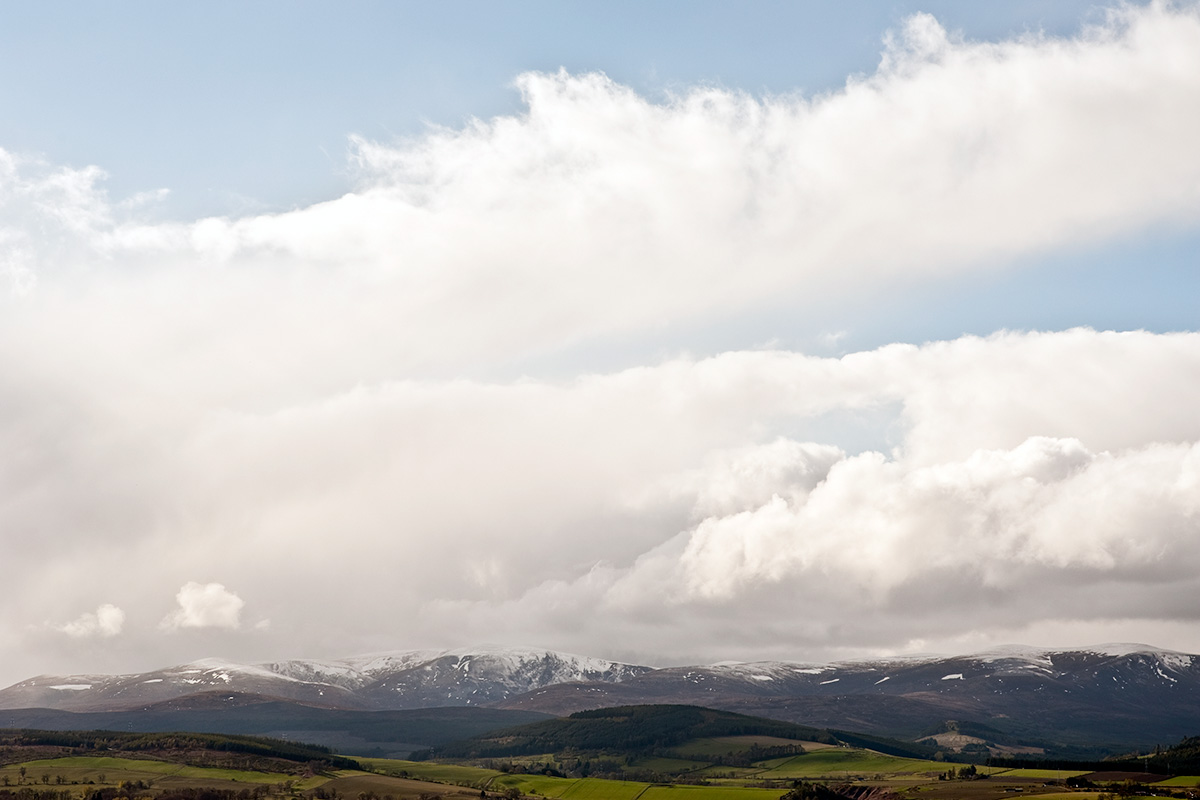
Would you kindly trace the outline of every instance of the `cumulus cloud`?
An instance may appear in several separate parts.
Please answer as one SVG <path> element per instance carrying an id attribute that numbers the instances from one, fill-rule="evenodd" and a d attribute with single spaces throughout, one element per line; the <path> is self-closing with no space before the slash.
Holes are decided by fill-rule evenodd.
<path id="1" fill-rule="evenodd" d="M 87 520 L 111 518 L 110 542 L 130 519 L 146 519 L 145 533 L 129 538 L 120 555 L 99 552 L 61 567 L 74 580 L 145 562 L 144 593 L 150 596 L 196 569 L 226 574 L 272 622 L 261 634 L 283 652 L 305 647 L 317 625 L 331 653 L 480 640 L 538 641 L 590 652 L 620 647 L 649 658 L 809 657 L 933 642 L 1066 621 L 1195 620 L 1195 609 L 1180 600 L 1200 590 L 1199 423 L 1190 411 L 1200 404 L 1200 335 L 1078 331 L 1001 334 L 920 345 L 895 345 L 830 359 L 782 351 L 734 352 L 558 381 L 403 381 L 271 412 L 167 418 L 148 431 L 143 421 L 109 420 L 110 441 L 72 443 L 73 458 L 112 466 L 76 484 L 68 471 L 42 466 L 43 495 L 28 500 L 27 513 L 69 530 Z M 798 440 L 786 433 L 800 423 L 863 409 L 891 409 L 897 441 L 851 453 L 833 437 Z M 243 603 L 220 584 L 187 584 L 167 626 L 236 626 Z M 128 490 L 148 474 L 164 476 L 151 495 Z M 173 447 L 149 448 L 145 439 L 168 439 Z M 285 581 L 255 566 L 270 561 Z M 79 507 L 47 505 L 65 495 Z"/>
<path id="2" fill-rule="evenodd" d="M 57 629 L 73 638 L 103 637 L 108 638 L 120 634 L 125 620 L 125 614 L 123 610 L 111 604 L 102 604 L 93 612 L 86 612 L 75 620 L 60 626 Z"/>
<path id="3" fill-rule="evenodd" d="M 6 267 L 16 288 L 38 282 L 45 296 L 36 336 L 56 339 L 54 323 L 68 317 L 100 334 L 71 344 L 67 368 L 112 375 L 113 361 L 136 360 L 146 381 L 229 402 L 276 402 L 414 371 L 454 370 L 582 341 L 744 311 L 764 302 L 825 303 L 868 286 L 902 283 L 994 266 L 1021 254 L 1080 245 L 1159 225 L 1200 221 L 1200 157 L 1192 144 L 1200 138 L 1200 11 L 1153 3 L 1112 12 L 1108 22 L 1071 39 L 1031 36 L 994 44 L 950 38 L 931 17 L 918 16 L 896 35 L 877 71 L 825 95 L 757 97 L 726 89 L 694 89 L 657 104 L 599 74 L 526 74 L 517 79 L 528 111 L 392 143 L 354 140 L 362 187 L 343 197 L 286 213 L 180 224 L 145 224 L 109 202 L 97 187 L 99 171 L 26 167 L 6 157 L 3 233 L 23 254 Z"/>
<path id="4" fill-rule="evenodd" d="M 1193 492 L 1200 449 L 1197 445 L 1160 445 L 1123 453 L 1090 453 L 1076 440 L 1032 437 L 1010 451 L 978 450 L 963 461 L 919 466 L 871 452 L 833 464 L 820 486 L 800 499 L 773 498 L 735 513 L 705 518 L 689 535 L 681 557 L 681 598 L 729 598 L 792 579 L 808 585 L 804 593 L 852 593 L 860 606 L 889 605 L 897 593 L 945 573 L 959 573 L 983 588 L 1032 591 L 1047 569 L 1069 574 L 1072 582 L 1093 583 L 1121 576 L 1136 578 L 1153 569 L 1164 583 L 1195 570 L 1200 532 L 1194 513 L 1200 506 Z"/>
<path id="5" fill-rule="evenodd" d="M 240 615 L 245 604 L 242 599 L 219 583 L 200 584 L 189 580 L 175 595 L 179 608 L 163 620 L 161 627 L 168 630 L 183 628 L 213 628 L 236 629 L 240 626 Z"/>
<path id="6" fill-rule="evenodd" d="M 162 628 L 238 629 L 247 602 L 272 621 L 238 644 L 270 658 L 506 639 L 656 659 L 800 657 L 1023 630 L 1193 620 L 1196 589 L 1200 333 L 1018 332 L 883 347 L 833 358 L 772 349 L 650 359 L 627 367 L 510 377 L 528 355 L 593 341 L 627 344 L 661 325 L 703 325 L 742 310 L 785 306 L 800 315 L 864 290 L 1001 268 L 1018 256 L 1200 219 L 1200 10 L 1157 3 L 1120 10 L 1072 40 L 1033 36 L 996 43 L 963 42 L 920 15 L 889 41 L 879 69 L 825 95 L 762 97 L 703 87 L 656 104 L 601 75 L 529 74 L 517 79 L 528 110 L 396 142 L 354 141 L 361 186 L 349 195 L 285 213 L 169 224 L 141 221 L 137 205 L 108 200 L 97 168 L 65 169 L 2 153 L 0 177 L 0 341 L 0 522 L 13 588 L 1 618 L 70 619 L 100 581 L 120 608 L 151 608 L 179 590 Z M 121 642 L 170 663 L 182 639 L 128 626 Z M 104 634 L 115 618 L 96 612 L 62 628 Z M 0 630 L 5 651 L 35 652 L 12 621 Z M 240 592 L 191 578 L 217 574 Z"/>

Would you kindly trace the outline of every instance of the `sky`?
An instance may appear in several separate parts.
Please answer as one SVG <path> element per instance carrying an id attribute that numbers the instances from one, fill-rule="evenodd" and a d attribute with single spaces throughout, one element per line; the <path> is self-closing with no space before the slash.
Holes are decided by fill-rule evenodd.
<path id="1" fill-rule="evenodd" d="M 651 3 L 39 3 L 0 9 L 0 327 L 0 652 L 0 685 L 37 675 L 143 671 L 212 656 L 247 662 L 486 644 L 541 647 L 653 665 L 772 659 L 819 661 L 926 652 L 967 653 L 1014 642 L 1055 648 L 1128 641 L 1200 653 L 1200 110 L 1200 6 L 1194 3 L 1028 2 Z"/>

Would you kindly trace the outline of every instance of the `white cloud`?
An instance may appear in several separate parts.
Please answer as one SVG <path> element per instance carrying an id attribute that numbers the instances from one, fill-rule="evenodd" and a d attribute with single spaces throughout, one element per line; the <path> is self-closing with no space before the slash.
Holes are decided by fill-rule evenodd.
<path id="1" fill-rule="evenodd" d="M 748 309 L 785 306 L 800 315 L 865 291 L 1001 267 L 1014 256 L 1093 243 L 1160 225 L 1200 223 L 1200 13 L 1193 6 L 1128 7 L 1074 40 L 1036 37 L 992 44 L 959 41 L 920 15 L 889 45 L 880 71 L 820 97 L 758 97 L 706 87 L 657 105 L 600 75 L 532 74 L 519 78 L 529 111 L 395 143 L 355 142 L 363 185 L 347 196 L 287 213 L 171 224 L 143 223 L 134 204 L 109 203 L 96 169 L 61 169 L 0 153 L 0 296 L 0 521 L 13 588 L 0 619 L 70 619 L 107 575 L 138 574 L 112 591 L 121 608 L 147 608 L 182 587 L 163 628 L 238 628 L 246 601 L 271 624 L 232 647 L 273 646 L 268 658 L 311 653 L 315 629 L 326 654 L 478 639 L 536 640 L 587 652 L 614 647 L 659 657 L 750 657 L 986 637 L 997 631 L 1154 619 L 1178 636 L 1196 589 L 1196 446 L 1200 436 L 1200 335 L 1074 330 L 888 346 L 829 359 L 776 349 L 660 359 L 626 369 L 506 379 L 528 355 L 589 342 L 626 344 L 661 326 L 703 324 Z M 181 638 L 124 629 L 130 652 L 172 660 Z M 62 628 L 103 633 L 100 611 Z M 194 574 L 219 575 L 246 596 L 191 580 Z M 0 645 L 16 651 L 20 625 L 7 622 Z"/>
<path id="2" fill-rule="evenodd" d="M 111 604 L 101 604 L 94 613 L 86 612 L 73 621 L 57 627 L 62 632 L 73 638 L 86 638 L 98 636 L 108 638 L 120 634 L 125 620 L 125 614 L 123 610 Z"/>
<path id="3" fill-rule="evenodd" d="M 950 571 L 969 576 L 982 587 L 1033 592 L 1047 569 L 1064 573 L 1063 582 L 1091 585 L 1118 576 L 1135 577 L 1152 568 L 1163 578 L 1200 567 L 1200 525 L 1193 517 L 1200 503 L 1185 487 L 1195 484 L 1200 445 L 1159 445 L 1122 453 L 1090 454 L 1078 441 L 1033 437 L 1010 451 L 977 451 L 963 461 L 921 467 L 872 453 L 840 461 L 811 495 L 789 500 L 779 496 L 728 515 L 705 518 L 689 535 L 681 560 L 683 598 L 731 598 L 791 579 L 804 582 L 808 593 L 854 594 L 861 609 L 889 604 L 905 589 Z"/>
<path id="4" fill-rule="evenodd" d="M 171 630 L 182 628 L 213 628 L 236 629 L 240 626 L 240 615 L 245 602 L 234 593 L 229 591 L 220 583 L 201 584 L 190 581 L 181 587 L 176 596 L 179 608 L 162 621 L 162 628 Z"/>
<path id="5" fill-rule="evenodd" d="M 990 268 L 1024 254 L 1100 242 L 1157 225 L 1200 223 L 1200 106 L 1200 10 L 1154 4 L 1115 11 L 1108 23 L 1073 39 L 1029 37 L 994 44 L 949 39 L 932 18 L 919 15 L 898 36 L 877 71 L 825 96 L 756 98 L 729 90 L 696 89 L 658 105 L 600 75 L 528 74 L 518 78 L 529 111 L 389 144 L 355 140 L 363 187 L 343 197 L 286 213 L 178 224 L 146 224 L 105 199 L 96 169 L 57 170 L 4 158 L 0 230 L 26 256 L 6 267 L 14 287 L 41 286 L 33 320 L 23 319 L 21 331 L 53 346 L 64 368 L 120 384 L 135 364 L 142 384 L 221 403 L 288 403 L 353 385 L 413 374 L 446 374 L 589 340 L 735 314 L 765 303 L 789 302 L 802 311 L 863 290 Z M 64 320 L 95 334 L 61 342 Z"/>
<path id="6" fill-rule="evenodd" d="M 96 442 L 68 420 L 49 428 L 70 459 L 30 465 L 24 475 L 44 487 L 22 513 L 66 531 L 107 519 L 104 540 L 119 542 L 132 518 L 146 522 L 120 549 L 61 564 L 63 586 L 143 564 L 147 578 L 121 604 L 146 603 L 194 570 L 218 572 L 253 591 L 252 603 L 272 625 L 260 633 L 285 654 L 304 648 L 315 626 L 332 653 L 480 639 L 553 642 L 573 650 L 621 647 L 657 657 L 815 656 L 839 648 L 902 648 L 910 640 L 939 641 L 1067 620 L 1195 619 L 1195 610 L 1178 601 L 1200 589 L 1199 457 L 1200 334 L 1072 332 L 1008 333 L 820 358 L 781 351 L 737 352 L 555 382 L 404 381 L 273 412 L 146 418 L 101 417 L 110 438 Z M 896 444 L 847 453 L 834 439 L 797 440 L 785 433 L 803 422 L 870 408 L 895 409 Z M 242 600 L 219 586 L 186 585 L 168 625 L 236 625 Z M 285 581 L 254 567 L 269 560 Z M 5 524 L 26 525 L 10 506 Z M 51 559 L 36 549 L 21 558 Z"/>

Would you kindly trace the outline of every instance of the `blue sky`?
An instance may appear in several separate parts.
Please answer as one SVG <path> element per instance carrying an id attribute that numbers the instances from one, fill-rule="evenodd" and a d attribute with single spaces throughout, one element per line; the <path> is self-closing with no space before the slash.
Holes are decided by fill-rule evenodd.
<path id="1" fill-rule="evenodd" d="M 202 7 L 129 1 L 103 8 L 67 3 L 29 4 L 9 8 L 0 38 L 0 66 L 11 78 L 0 86 L 0 144 L 12 152 L 40 155 L 53 164 L 101 166 L 112 199 L 165 188 L 170 194 L 142 212 L 174 220 L 286 210 L 330 199 L 356 187 L 347 145 L 350 133 L 385 142 L 420 135 L 431 126 L 459 127 L 469 119 L 521 112 L 514 76 L 530 70 L 600 71 L 651 99 L 709 84 L 761 95 L 837 91 L 850 76 L 870 74 L 878 66 L 883 38 L 913 12 L 932 12 L 948 30 L 974 40 L 1000 40 L 1035 32 L 1067 37 L 1103 20 L 1105 7 L 1091 2 L 952 3 L 758 3 L 749 11 L 731 3 L 416 3 L 212 3 Z M 813 349 L 822 333 L 846 331 L 839 347 L 867 348 L 896 340 L 917 342 L 1005 328 L 1052 329 L 1076 326 L 1167 331 L 1190 328 L 1200 272 L 1193 267 L 1200 240 L 1193 229 L 1168 227 L 1097 246 L 1082 242 L 1022 261 L 1002 274 L 916 287 L 897 310 L 894 291 L 800 324 L 782 311 L 664 338 L 656 347 L 694 352 L 774 341 Z M 606 357 L 613 363 L 625 358 L 619 347 Z"/>
<path id="2" fill-rule="evenodd" d="M 1194 652 L 1200 548 L 1200 340 L 1195 321 L 1200 285 L 1200 11 L 1194 3 L 1105 6 L 1089 3 L 214 3 L 204 4 L 13 4 L 0 15 L 0 435 L 0 532 L 17 584 L 0 606 L 0 647 L 15 655 L 1 679 L 51 672 L 145 669 L 207 656 L 252 660 L 492 643 L 545 646 L 648 663 L 767 658 L 812 660 L 932 650 L 959 652 L 1010 642 L 1065 646 L 1135 638 Z"/>
<path id="3" fill-rule="evenodd" d="M 883 35 L 915 10 L 935 13 L 945 26 L 972 38 L 1000 38 L 1029 31 L 1068 34 L 1097 17 L 1093 3 L 1067 1 L 986 4 L 861 2 L 821 3 L 761 2 L 748 9 L 729 3 L 642 3 L 475 2 L 417 3 L 218 2 L 197 6 L 134 1 L 93 8 L 79 3 L 19 4 L 5 10 L 0 65 L 9 77 L 0 89 L 4 113 L 0 133 L 7 149 L 42 154 L 55 163 L 103 166 L 114 196 L 168 187 L 168 212 L 188 216 L 240 213 L 249 205 L 281 210 L 322 200 L 353 187 L 346 173 L 346 136 L 352 132 L 374 139 L 419 135 L 428 124 L 459 126 L 468 118 L 518 112 L 521 100 L 511 85 L 517 74 L 532 70 L 601 71 L 651 97 L 706 82 L 755 93 L 815 93 L 839 88 L 851 74 L 874 71 Z"/>

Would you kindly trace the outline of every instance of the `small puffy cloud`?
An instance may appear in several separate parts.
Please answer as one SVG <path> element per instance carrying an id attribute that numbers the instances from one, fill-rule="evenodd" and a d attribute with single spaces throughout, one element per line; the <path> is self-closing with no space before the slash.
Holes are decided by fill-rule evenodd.
<path id="1" fill-rule="evenodd" d="M 213 628 L 236 629 L 240 626 L 240 616 L 244 603 L 242 599 L 219 583 L 200 584 L 195 582 L 187 582 L 175 596 L 180 608 L 163 620 L 162 627 L 168 630 L 183 628 Z"/>
<path id="2" fill-rule="evenodd" d="M 58 630 L 74 638 L 102 637 L 106 638 L 116 636 L 121 632 L 125 619 L 125 612 L 120 608 L 111 604 L 102 604 L 93 612 L 86 612 L 73 621 L 57 627 Z"/>

